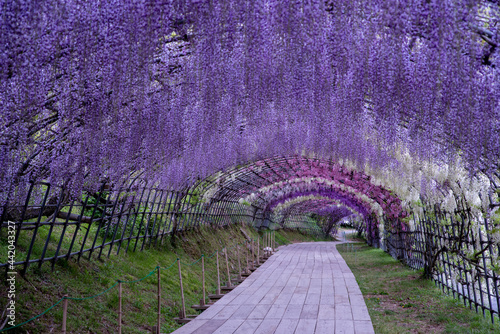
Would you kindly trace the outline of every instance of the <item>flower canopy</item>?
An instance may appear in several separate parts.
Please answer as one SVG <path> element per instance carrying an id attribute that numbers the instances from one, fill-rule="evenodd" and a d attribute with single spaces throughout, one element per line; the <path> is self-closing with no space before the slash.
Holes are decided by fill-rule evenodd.
<path id="1" fill-rule="evenodd" d="M 281 195 L 252 184 L 238 190 L 235 197 L 244 198 L 252 194 L 270 203 L 295 193 L 323 194 L 328 187 L 330 195 L 375 210 L 377 205 L 391 217 L 404 217 L 399 199 L 382 186 L 368 182 L 364 170 L 381 172 L 391 179 L 406 180 L 398 156 L 410 155 L 420 182 L 429 182 L 419 166 L 426 161 L 438 166 L 461 165 L 471 178 L 481 174 L 493 180 L 500 164 L 500 115 L 499 58 L 497 54 L 499 9 L 497 1 L 449 0 L 319 0 L 285 1 L 260 0 L 140 1 L 29 1 L 13 0 L 0 3 L 0 172 L 1 204 L 15 200 L 27 182 L 44 180 L 65 185 L 74 194 L 94 188 L 105 179 L 113 182 L 139 175 L 167 187 L 189 186 L 221 170 L 256 162 L 246 168 L 263 169 L 255 174 L 269 181 L 268 187 L 280 187 Z M 315 157 L 319 160 L 291 159 L 268 171 L 265 160 L 275 157 Z M 312 163 L 303 170 L 301 163 Z M 348 173 L 340 167 L 350 165 Z"/>

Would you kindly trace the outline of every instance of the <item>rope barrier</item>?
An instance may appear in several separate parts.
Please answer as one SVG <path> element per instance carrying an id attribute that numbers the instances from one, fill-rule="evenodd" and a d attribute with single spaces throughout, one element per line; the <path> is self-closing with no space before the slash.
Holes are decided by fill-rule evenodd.
<path id="1" fill-rule="evenodd" d="M 168 270 L 174 266 L 177 262 L 177 260 L 176 260 L 168 267 L 160 268 L 163 270 Z"/>
<path id="2" fill-rule="evenodd" d="M 116 280 L 112 286 L 105 290 L 95 295 L 86 297 L 69 297 L 65 296 L 58 300 L 57 302 L 41 313 L 22 323 L 8 328 L 0 329 L 0 332 L 3 332 L 20 327 L 40 317 L 48 312 L 63 301 L 66 300 L 70 300 L 81 301 L 95 298 L 104 294 L 112 289 L 121 283 L 125 283 L 126 284 L 131 283 L 135 283 L 140 282 L 151 276 L 158 270 L 168 270 L 174 266 L 178 262 L 182 263 L 182 264 L 187 266 L 191 266 L 201 261 L 203 257 L 209 259 L 215 256 L 219 250 L 216 250 L 212 255 L 208 256 L 202 255 L 200 258 L 189 264 L 185 263 L 179 259 L 176 259 L 169 267 L 164 267 L 156 266 L 150 273 L 143 277 L 139 279 L 128 281 L 120 280 Z M 237 243 L 226 249 L 226 253 L 230 249 L 232 249 L 240 245 L 244 245 L 244 243 Z"/>
<path id="3" fill-rule="evenodd" d="M 63 299 L 74 300 L 79 300 L 77 301 L 92 299 L 104 294 L 105 293 L 112 289 L 117 285 L 118 285 L 119 281 L 116 281 L 111 287 L 107 289 L 102 292 L 92 296 L 86 297 L 63 297 Z"/>
<path id="4" fill-rule="evenodd" d="M 199 262 L 200 260 L 201 262 L 202 257 L 199 258 L 199 259 L 195 261 L 190 264 L 184 263 L 186 262 L 181 261 L 181 264 L 188 266 L 191 266 Z"/>
<path id="5" fill-rule="evenodd" d="M 43 315 L 59 304 L 59 303 L 65 299 L 67 298 L 63 297 L 57 302 L 53 305 L 40 314 L 20 324 L 16 325 L 12 327 L 1 329 L 0 332 L 2 332 L 23 326 L 23 325 L 36 319 Z"/>

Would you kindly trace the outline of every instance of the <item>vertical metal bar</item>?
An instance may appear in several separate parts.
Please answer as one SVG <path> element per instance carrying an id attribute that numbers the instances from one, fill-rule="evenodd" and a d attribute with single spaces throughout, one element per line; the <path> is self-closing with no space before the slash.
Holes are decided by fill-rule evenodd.
<path id="1" fill-rule="evenodd" d="M 495 292 L 495 297 L 496 304 L 497 316 L 499 315 L 500 307 L 500 297 L 498 287 L 498 279 L 497 275 L 495 271 L 492 271 L 493 281 L 493 285 Z M 492 256 L 493 252 L 492 246 L 493 242 L 491 242 L 489 233 L 485 234 L 487 235 L 488 248 L 490 256 L 490 262 L 492 266 L 494 265 Z M 485 216 L 484 221 L 486 231 L 490 231 L 490 229 L 488 225 L 488 220 Z M 490 311 L 492 314 L 492 323 L 493 321 L 493 310 L 495 309 L 490 303 Z"/>
<path id="2" fill-rule="evenodd" d="M 85 246 L 91 227 L 94 222 L 93 222 L 97 208 L 99 202 L 106 183 L 104 181 L 101 186 L 98 193 L 97 201 L 94 205 L 94 206 L 91 217 L 90 216 L 90 221 L 88 224 L 87 230 L 84 237 L 79 254 L 78 255 L 78 262 L 79 262 L 84 250 Z M 85 207 L 85 205 L 82 209 L 82 214 Z M 89 193 L 88 196 L 90 196 Z"/>
<path id="3" fill-rule="evenodd" d="M 458 230 L 458 226 L 456 226 L 458 224 L 453 224 L 452 223 L 451 228 L 453 239 L 456 240 L 456 244 L 457 242 L 456 248 L 459 249 L 461 248 L 461 244 L 458 238 L 460 231 L 455 231 L 455 227 L 457 227 L 457 230 Z M 457 295 L 456 299 L 460 299 L 461 294 L 458 287 L 458 282 L 453 282 L 452 280 L 451 285 L 452 283 L 452 288 L 454 292 L 456 291 Z M 456 269 L 461 277 L 461 270 L 460 266 L 459 259 L 453 259 L 453 267 L 455 271 Z M 459 223 L 457 222 L 459 221 L 455 220 L 456 223 Z M 455 298 L 455 293 L 452 295 L 454 295 Z"/>
<path id="4" fill-rule="evenodd" d="M 126 203 L 125 197 L 119 211 L 118 216 L 116 219 L 116 222 L 113 234 L 112 239 L 110 243 L 110 248 L 109 246 L 107 257 L 109 258 L 111 253 L 112 247 L 115 243 L 115 242 L 119 242 L 116 239 L 116 235 L 121 224 L 121 222 Z M 119 193 L 118 191 L 116 202 L 118 202 L 120 194 L 123 192 L 122 188 L 121 187 Z M 130 191 L 130 185 L 125 191 L 125 193 L 129 193 Z M 127 216 L 126 221 L 129 220 Z M 122 230 L 122 234 L 123 236 L 123 232 Z M 121 241 L 120 239 L 120 243 L 121 245 Z"/>
<path id="5" fill-rule="evenodd" d="M 74 204 L 74 200 L 73 202 L 72 200 L 68 211 L 68 215 L 66 219 L 64 224 L 63 229 L 59 238 L 59 239 L 58 245 L 51 265 L 51 269 L 53 272 L 55 264 L 57 260 L 62 243 L 69 221 L 69 216 L 72 212 Z"/>
<path id="6" fill-rule="evenodd" d="M 158 219 L 159 214 L 161 218 L 162 211 L 166 204 L 165 200 L 162 202 L 165 191 L 164 190 L 160 190 L 161 193 L 160 198 L 158 202 L 157 209 L 154 215 L 154 219 L 150 237 L 149 240 L 148 247 L 151 247 L 151 243 L 153 238 L 155 239 L 155 246 L 156 244 L 156 240 L 157 240 L 160 228 L 161 219 L 162 218 Z M 162 209 L 162 204 L 163 202 L 163 207 Z M 158 225 L 157 223 L 158 220 Z M 157 231 L 156 233 L 154 232 Z"/>
<path id="7" fill-rule="evenodd" d="M 75 229 L 68 252 L 66 256 L 66 259 L 69 260 L 73 246 L 80 228 L 81 222 L 84 212 L 85 209 L 88 202 L 89 195 L 88 192 L 84 202 L 79 214 Z"/>
<path id="8" fill-rule="evenodd" d="M 177 192 L 172 191 L 170 196 L 170 200 L 168 203 L 168 210 L 166 211 L 166 215 L 164 224 L 161 236 L 160 244 L 163 244 L 163 239 L 165 235 L 170 233 L 170 230 L 172 222 L 172 216 L 171 207 L 173 203 L 175 208 L 175 206 L 176 201 L 177 197 Z M 167 226 L 167 222 L 168 220 L 168 224 Z"/>
<path id="9" fill-rule="evenodd" d="M 173 203 L 173 205 L 174 211 L 176 206 L 179 191 L 172 191 L 172 194 L 170 198 L 169 207 L 167 213 L 167 218 L 169 215 L 170 219 L 168 219 L 168 226 L 167 223 L 167 219 L 165 222 L 164 229 L 162 232 L 162 237 L 161 242 L 163 242 L 163 238 L 165 234 L 169 234 L 172 227 L 172 222 L 174 213 L 172 207 L 171 209 Z"/>
<path id="10" fill-rule="evenodd" d="M 135 241 L 133 252 L 134 251 L 135 253 L 138 242 L 138 240 L 140 237 L 142 225 L 143 225 L 144 217 L 146 215 L 146 211 L 148 207 L 150 195 L 153 190 L 153 188 L 151 187 L 148 193 L 147 199 L 146 199 L 144 208 L 139 225 L 138 229 L 137 230 L 137 234 L 135 238 L 134 237 Z"/>
<path id="11" fill-rule="evenodd" d="M 445 226 L 448 224 L 437 224 L 436 228 L 438 240 L 439 242 L 439 247 L 443 247 L 444 239 L 446 239 L 446 237 Z M 446 253 L 446 258 L 447 256 L 448 260 L 445 260 L 445 255 L 442 251 L 440 255 L 441 259 L 441 263 L 443 264 L 443 269 L 445 273 L 446 271 L 446 265 L 447 261 L 449 263 L 449 260 L 448 253 Z M 443 279 L 440 283 L 441 283 L 444 292 L 444 288 L 445 282 Z M 438 275 L 437 277 L 439 282 L 439 278 L 443 276 L 442 275 Z M 447 222 L 446 216 L 445 215 L 443 219 Z M 437 212 L 435 207 L 435 214 L 437 218 Z M 435 232 L 432 233 L 436 234 Z"/>
<path id="12" fill-rule="evenodd" d="M 16 226 L 15 245 L 17 247 L 22 225 L 24 220 L 25 216 L 29 203 L 34 185 L 34 183 L 30 181 L 30 186 L 27 194 L 23 210 L 21 216 L 19 223 L 18 221 L 18 226 Z M 7 207 L 5 207 L 5 212 L 2 214 L 5 214 L 7 210 L 6 211 Z"/>
<path id="13" fill-rule="evenodd" d="M 196 228 L 200 226 L 200 223 L 202 219 L 203 205 L 200 203 L 198 203 L 195 212 L 195 218 L 194 222 L 195 222 L 193 227 Z"/>
<path id="14" fill-rule="evenodd" d="M 166 217 L 168 216 L 166 213 L 166 207 L 168 202 L 169 204 L 169 198 L 168 193 L 169 193 L 166 189 L 162 192 L 166 195 L 163 202 L 163 206 L 160 212 L 160 216 L 158 224 L 158 228 L 154 243 L 155 248 L 156 246 L 160 237 L 160 235 L 163 236 L 166 224 Z M 162 227 L 163 224 L 163 229 L 162 234 L 160 234 L 160 230 Z"/>
<path id="15" fill-rule="evenodd" d="M 152 203 L 147 221 L 141 247 L 141 252 L 144 248 L 144 246 L 148 235 L 151 218 L 152 214 L 153 214 L 157 196 L 158 194 L 158 189 L 154 189 L 154 196 L 152 202 Z"/>
<path id="16" fill-rule="evenodd" d="M 21 274 L 23 277 L 28 268 L 30 259 L 34 244 L 40 224 L 40 223 L 48 196 L 50 191 L 50 184 L 47 184 L 47 188 L 44 197 L 39 213 L 31 241 L 26 258 L 26 262 L 25 260 L 23 271 L 22 269 Z"/>
<path id="17" fill-rule="evenodd" d="M 492 305 L 490 288 L 489 277 L 487 270 L 486 257 L 485 252 L 481 253 L 484 270 L 484 276 L 486 283 L 487 292 L 488 296 L 488 303 L 489 301 L 488 310 L 490 311 L 491 321 L 494 322 L 494 314 L 492 311 Z M 482 232 L 480 229 L 479 237 L 481 248 L 483 248 L 484 243 L 482 239 Z"/>
<path id="18" fill-rule="evenodd" d="M 187 198 L 188 194 L 186 193 L 187 194 L 180 193 L 181 197 L 180 195 L 179 201 L 174 209 L 175 210 L 174 215 L 174 223 L 172 231 L 172 235 L 178 234 L 177 233 L 177 232 L 182 230 L 182 225 L 181 225 L 183 218 L 181 218 L 181 216 L 184 210 L 185 204 L 186 206 Z"/>
<path id="19" fill-rule="evenodd" d="M 125 251 L 127 254 L 131 239 L 132 240 L 133 237 L 132 237 L 137 219 L 140 208 L 143 198 L 145 191 L 146 193 L 147 185 L 147 181 L 144 186 L 142 193 L 141 191 L 141 196 L 138 203 L 137 204 L 137 209 L 134 210 L 133 216 L 134 216 L 131 230 L 130 231 L 129 236 L 127 241 L 127 245 Z"/>
<path id="20" fill-rule="evenodd" d="M 117 250 L 116 254 L 118 255 L 122 245 L 125 240 L 128 239 L 129 242 L 130 240 L 132 230 L 127 239 L 125 236 L 127 229 L 131 216 L 136 216 L 135 211 L 135 200 L 137 196 L 137 192 L 134 192 L 127 214 L 125 214 L 126 217 L 125 222 L 122 227 L 122 232 L 118 242 Z M 140 200 L 141 201 L 142 201 L 142 197 L 145 191 L 144 187 L 141 193 Z M 126 200 L 125 199 L 124 204 L 125 205 L 126 204 Z M 128 193 L 131 189 L 129 187 Z M 134 225 L 133 223 L 132 229 L 133 230 Z M 131 184 L 130 187 L 132 186 Z M 135 218 L 134 221 L 135 223 Z"/>
<path id="21" fill-rule="evenodd" d="M 105 218 L 107 213 L 107 207 L 112 194 L 111 190 L 106 197 L 103 208 L 101 217 L 100 217 L 96 233 L 95 234 L 93 242 L 91 247 L 89 251 L 88 259 L 91 259 L 92 252 L 96 249 L 95 245 L 99 236 L 99 233 L 102 227 Z M 100 203 L 101 194 L 99 194 L 98 200 L 96 204 L 96 208 Z"/>
<path id="22" fill-rule="evenodd" d="M 186 197 L 187 206 L 185 216 L 183 220 L 182 221 L 182 225 L 181 230 L 188 229 L 189 229 L 192 221 L 193 221 L 194 217 L 194 211 L 187 211 L 188 208 L 192 210 L 193 208 L 194 207 L 189 208 L 190 201 L 192 197 L 191 193 L 190 195 L 189 193 Z M 187 200 L 187 198 L 189 195 L 189 200 Z"/>
<path id="23" fill-rule="evenodd" d="M 111 213 L 109 217 L 104 237 L 103 238 L 102 244 L 99 251 L 98 258 L 101 258 L 102 252 L 105 246 L 106 240 L 108 236 L 108 233 L 113 221 L 114 214 L 119 197 L 119 195 L 122 189 L 120 188 L 119 188 L 116 194 L 116 198 L 115 198 Z M 110 192 L 108 196 L 108 200 L 112 198 L 112 192 L 113 192 L 110 188 Z M 109 251 L 108 254 L 110 252 L 112 247 L 112 243 L 110 243 Z M 115 231 L 118 225 L 118 222 L 117 222 Z M 104 212 L 106 213 L 106 207 Z M 106 205 L 107 207 L 107 202 Z"/>
<path id="24" fill-rule="evenodd" d="M 471 299 L 470 288 L 468 282 L 467 268 L 465 267 L 465 263 L 462 259 L 461 272 L 463 271 L 465 278 L 467 291 L 467 295 L 466 295 L 464 286 L 461 283 L 462 289 L 462 293 L 464 301 L 464 306 L 467 306 L 467 300 L 469 303 L 469 308 L 471 308 Z M 467 232 L 463 231 L 460 235 L 465 237 L 466 235 L 467 239 L 465 242 L 467 247 L 470 245 L 468 236 L 470 235 L 469 230 L 470 224 L 470 220 L 467 225 Z M 465 228 L 466 224 L 464 220 L 464 216 L 462 215 L 460 216 L 462 223 L 462 227 Z"/>

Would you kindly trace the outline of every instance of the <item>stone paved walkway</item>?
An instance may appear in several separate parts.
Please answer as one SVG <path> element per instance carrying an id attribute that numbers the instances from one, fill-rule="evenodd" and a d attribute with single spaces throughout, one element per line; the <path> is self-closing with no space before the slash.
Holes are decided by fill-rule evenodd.
<path id="1" fill-rule="evenodd" d="M 365 303 L 354 276 L 336 249 L 336 242 L 314 242 L 289 245 L 282 248 L 269 259 L 241 284 L 192 321 L 174 332 L 176 334 L 198 333 L 202 334 L 215 333 L 219 334 L 280 333 L 286 334 L 329 333 L 375 333 Z"/>

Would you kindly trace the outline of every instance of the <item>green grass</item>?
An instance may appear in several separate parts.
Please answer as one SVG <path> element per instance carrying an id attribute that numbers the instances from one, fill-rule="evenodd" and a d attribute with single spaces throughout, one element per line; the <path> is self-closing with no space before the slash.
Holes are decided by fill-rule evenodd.
<path id="1" fill-rule="evenodd" d="M 363 243 L 356 243 L 353 248 L 344 244 L 336 246 L 355 276 L 366 302 L 376 333 L 491 333 L 500 333 L 500 328 L 499 324 L 491 325 L 488 313 L 486 318 L 464 306 L 462 300 L 457 300 L 447 295 L 430 280 L 422 279 L 420 271 L 415 271 L 402 264 L 380 249 L 373 248 Z"/>
<path id="2" fill-rule="evenodd" d="M 79 265 L 74 259 L 58 261 L 52 273 L 50 263 L 44 263 L 40 270 L 36 264 L 30 265 L 25 280 L 18 275 L 16 283 L 16 325 L 44 311 L 66 294 L 72 297 L 85 297 L 97 294 L 112 286 L 118 280 L 135 280 L 145 276 L 158 265 L 162 267 L 170 266 L 179 258 L 187 264 L 197 260 L 203 253 L 207 256 L 205 261 L 207 294 L 215 291 L 216 280 L 215 257 L 207 259 L 215 250 L 240 244 L 246 239 L 241 230 L 254 239 L 257 235 L 257 230 L 239 224 L 226 228 L 213 229 L 205 228 L 178 235 L 174 248 L 167 239 L 162 246 L 147 248 L 143 251 L 113 254 L 108 260 L 105 255 L 97 260 L 95 252 L 90 261 L 82 256 Z M 96 298 L 80 301 L 68 300 L 68 333 L 113 333 L 117 332 L 118 286 L 108 292 Z M 156 324 L 157 304 L 157 274 L 155 273 L 143 281 L 131 284 L 123 284 L 123 333 L 149 333 L 152 326 Z M 162 310 L 162 333 L 169 333 L 180 326 L 172 319 L 178 315 L 181 308 L 181 300 L 177 264 L 168 270 L 163 270 L 161 276 Z M 197 313 L 189 307 L 199 302 L 202 295 L 201 284 L 201 262 L 189 266 L 183 265 L 182 275 L 186 301 L 186 310 L 189 315 Z M 62 313 L 62 302 L 40 318 L 8 333 L 42 333 L 57 332 L 61 331 Z M 312 241 L 317 240 L 300 232 L 279 230 L 276 234 L 277 244 L 285 244 L 293 242 Z M 237 273 L 237 261 L 235 251 L 229 251 L 230 269 L 233 275 Z M 221 279 L 225 284 L 225 267 L 224 257 L 220 257 Z M 1 289 L 0 294 L 0 305 L 6 305 L 6 289 Z M 42 240 L 35 243 L 36 253 L 40 252 Z M 25 246 L 30 240 L 22 240 L 20 244 Z M 49 248 L 54 248 L 55 239 L 49 244 Z M 241 261 L 243 267 L 245 260 L 242 254 Z M 58 226 L 54 231 L 60 233 Z"/>

